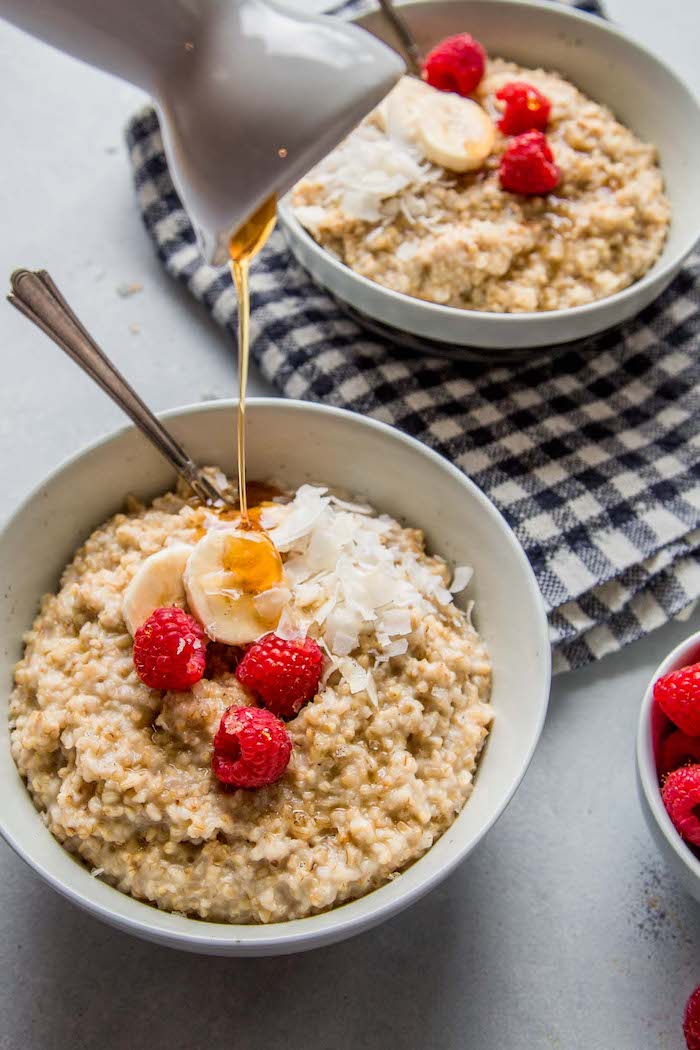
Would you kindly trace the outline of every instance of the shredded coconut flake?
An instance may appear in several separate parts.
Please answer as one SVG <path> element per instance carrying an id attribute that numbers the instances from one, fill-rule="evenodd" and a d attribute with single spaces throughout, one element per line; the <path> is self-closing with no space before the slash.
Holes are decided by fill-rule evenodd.
<path id="1" fill-rule="evenodd" d="M 296 638 L 310 632 L 320 643 L 328 658 L 325 681 L 338 671 L 353 693 L 365 690 L 370 697 L 377 695 L 373 677 L 352 656 L 363 634 L 372 633 L 376 638 L 375 662 L 377 666 L 408 651 L 408 638 L 413 629 L 410 609 L 428 612 L 435 602 L 446 607 L 452 603 L 452 593 L 445 587 L 440 573 L 410 550 L 403 550 L 385 539 L 393 524 L 387 516 L 374 516 L 370 507 L 344 501 L 320 487 L 302 485 L 291 502 L 279 508 L 268 534 L 277 547 L 286 553 L 285 573 L 293 599 L 285 606 L 276 633 L 285 638 Z M 468 582 L 471 570 L 461 567 L 456 570 L 451 587 L 461 590 Z"/>
<path id="2" fill-rule="evenodd" d="M 331 505 L 338 510 L 343 510 L 354 513 L 373 516 L 373 509 L 369 506 L 365 504 L 361 504 L 345 501 L 336 496 L 331 494 L 330 499 Z"/>
<path id="3" fill-rule="evenodd" d="M 420 220 L 420 202 L 411 192 L 438 180 L 443 174 L 442 170 L 427 162 L 414 142 L 410 141 L 396 129 L 389 127 L 386 134 L 371 122 L 361 125 L 308 175 L 307 179 L 319 188 L 319 204 L 295 207 L 295 213 L 301 224 L 313 232 L 327 219 L 329 209 L 338 208 L 351 218 L 371 223 L 379 221 L 383 214 L 382 203 L 394 197 L 410 223 Z"/>
<path id="4" fill-rule="evenodd" d="M 325 489 L 304 484 L 298 491 L 294 500 L 283 508 L 287 512 L 281 516 L 281 521 L 270 530 L 270 534 L 276 547 L 283 552 L 289 551 L 297 540 L 307 536 L 328 504 L 328 500 L 324 497 Z"/>
<path id="5" fill-rule="evenodd" d="M 473 568 L 466 566 L 459 566 L 455 568 L 452 582 L 449 589 L 452 594 L 458 593 L 464 590 L 470 582 L 473 575 Z"/>
<path id="6" fill-rule="evenodd" d="M 410 633 L 411 629 L 411 620 L 410 613 L 407 609 L 399 608 L 390 608 L 382 615 L 378 630 L 390 636 L 395 635 L 406 635 Z"/>
<path id="7" fill-rule="evenodd" d="M 339 667 L 342 678 L 348 683 L 350 690 L 353 694 L 367 689 L 368 679 L 368 672 L 357 661 L 350 659 L 341 660 Z"/>
<path id="8" fill-rule="evenodd" d="M 386 659 L 390 659 L 393 657 L 402 655 L 407 652 L 408 646 L 408 638 L 401 638 L 393 641 L 386 645 L 382 654 Z"/>
<path id="9" fill-rule="evenodd" d="M 419 249 L 419 244 L 415 241 L 402 241 L 396 249 L 396 257 L 403 261 L 408 261 L 416 255 Z"/>

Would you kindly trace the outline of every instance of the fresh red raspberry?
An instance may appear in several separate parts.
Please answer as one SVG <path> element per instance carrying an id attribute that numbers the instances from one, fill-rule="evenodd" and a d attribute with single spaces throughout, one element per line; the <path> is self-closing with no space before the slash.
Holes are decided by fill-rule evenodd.
<path id="1" fill-rule="evenodd" d="M 502 118 L 498 123 L 500 130 L 507 135 L 518 135 L 531 130 L 545 131 L 550 116 L 551 104 L 548 98 L 533 86 L 523 82 L 514 81 L 508 83 L 496 92 L 496 98 L 506 103 Z"/>
<path id="2" fill-rule="evenodd" d="M 682 767 L 670 773 L 665 782 L 662 791 L 662 797 L 667 811 L 676 829 L 683 838 L 694 845 L 700 846 L 700 820 L 698 816 L 700 812 L 700 763 Z"/>
<path id="3" fill-rule="evenodd" d="M 323 656 L 321 649 L 311 638 L 291 640 L 282 639 L 271 633 L 251 645 L 236 669 L 236 674 L 240 682 L 251 690 L 269 710 L 283 718 L 293 718 L 303 705 L 313 698 L 317 691 L 322 670 Z"/>
<path id="4" fill-rule="evenodd" d="M 547 194 L 556 187 L 560 179 L 560 173 L 546 138 L 542 131 L 530 131 L 515 138 L 508 147 L 501 158 L 499 173 L 501 187 L 510 192 L 529 195 Z"/>
<path id="5" fill-rule="evenodd" d="M 690 736 L 677 728 L 669 734 L 660 744 L 658 756 L 658 772 L 660 778 L 685 765 L 692 763 L 700 763 L 700 738 Z"/>
<path id="6" fill-rule="evenodd" d="M 684 1015 L 683 1030 L 688 1050 L 700 1050 L 700 986 L 698 986 L 690 996 L 687 1002 Z"/>
<path id="7" fill-rule="evenodd" d="M 207 637 L 197 621 L 178 607 L 163 607 L 155 610 L 135 634 L 133 648 L 133 659 L 136 670 L 142 681 L 152 689 L 184 691 L 201 679 L 205 670 Z"/>
<path id="8" fill-rule="evenodd" d="M 250 789 L 263 787 L 276 781 L 285 771 L 288 765 L 292 748 L 292 741 L 283 723 L 269 711 L 257 707 L 233 706 L 227 709 L 221 718 L 220 725 L 214 740 L 214 753 L 212 759 L 212 769 L 219 781 L 230 786 Z"/>
<path id="9" fill-rule="evenodd" d="M 700 663 L 696 663 L 669 673 L 658 679 L 654 685 L 654 699 L 666 716 L 689 736 L 700 736 Z"/>
<path id="10" fill-rule="evenodd" d="M 468 96 L 473 93 L 484 75 L 487 56 L 483 46 L 466 32 L 447 38 L 430 51 L 425 60 L 423 67 L 423 78 L 429 84 L 439 90 L 456 93 L 462 96 Z"/>

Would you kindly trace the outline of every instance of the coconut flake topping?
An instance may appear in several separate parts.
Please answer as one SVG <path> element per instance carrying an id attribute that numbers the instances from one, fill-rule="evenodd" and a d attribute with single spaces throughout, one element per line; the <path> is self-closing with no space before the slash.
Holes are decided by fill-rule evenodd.
<path id="1" fill-rule="evenodd" d="M 302 485 L 291 502 L 264 510 L 260 522 L 279 551 L 285 556 L 285 577 L 293 598 L 283 611 L 276 633 L 289 639 L 310 634 L 318 639 L 329 659 L 326 679 L 337 670 L 353 692 L 364 690 L 377 697 L 371 672 L 352 657 L 364 633 L 376 636 L 375 666 L 406 652 L 413 627 L 410 611 L 429 612 L 435 603 L 446 608 L 453 603 L 453 593 L 466 587 L 472 570 L 461 567 L 456 570 L 450 590 L 445 586 L 439 573 L 411 550 L 403 550 L 386 539 L 396 526 L 388 516 L 374 516 L 371 508 L 342 501 L 320 486 Z"/>
<path id="2" fill-rule="evenodd" d="M 307 178 L 319 187 L 319 203 L 295 206 L 295 213 L 300 222 L 313 232 L 327 217 L 327 209 L 333 205 L 352 218 L 370 223 L 376 222 L 382 217 L 382 202 L 395 198 L 404 202 L 407 220 L 412 223 L 425 211 L 418 197 L 413 197 L 411 190 L 420 191 L 426 184 L 437 181 L 444 173 L 438 168 L 427 162 L 415 144 L 396 134 L 387 133 L 370 123 L 362 123 L 357 130 L 318 165 Z"/>

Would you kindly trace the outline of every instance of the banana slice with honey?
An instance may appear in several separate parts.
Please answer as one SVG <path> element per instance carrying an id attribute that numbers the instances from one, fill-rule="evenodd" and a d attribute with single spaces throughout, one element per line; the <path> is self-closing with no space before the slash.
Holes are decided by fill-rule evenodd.
<path id="1" fill-rule="evenodd" d="M 379 121 L 385 132 L 413 142 L 429 161 L 448 170 L 460 173 L 480 168 L 493 149 L 495 138 L 494 124 L 484 110 L 472 99 L 439 90 L 414 78 L 405 77 L 394 89 L 379 111 Z"/>
<path id="2" fill-rule="evenodd" d="M 182 543 L 178 543 L 164 548 L 146 558 L 133 577 L 124 594 L 122 610 L 128 631 L 133 637 L 138 629 L 157 608 L 177 605 L 181 607 L 185 604 L 185 593 L 183 576 L 187 562 L 193 550 L 192 546 Z"/>
<path id="3" fill-rule="evenodd" d="M 424 99 L 419 107 L 417 143 L 428 160 L 451 171 L 460 173 L 480 168 L 493 149 L 495 137 L 494 125 L 484 110 L 473 100 L 450 93 L 438 92 L 429 99 Z"/>
<path id="4" fill-rule="evenodd" d="M 276 627 L 285 604 L 289 601 L 290 592 L 285 583 L 283 567 L 279 553 L 265 532 L 235 529 L 212 529 L 197 543 L 187 562 L 184 575 L 184 584 L 189 608 L 213 640 L 232 645 L 245 645 Z"/>

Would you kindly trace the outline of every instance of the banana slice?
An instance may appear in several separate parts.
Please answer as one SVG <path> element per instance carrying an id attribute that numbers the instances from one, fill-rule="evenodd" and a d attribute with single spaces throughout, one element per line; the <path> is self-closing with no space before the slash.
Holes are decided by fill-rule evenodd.
<path id="1" fill-rule="evenodd" d="M 122 609 L 127 628 L 132 636 L 157 608 L 176 605 L 183 606 L 185 602 L 185 592 L 183 580 L 184 570 L 193 547 L 186 544 L 178 543 L 167 547 L 146 558 L 130 582 L 125 592 Z"/>
<path id="2" fill-rule="evenodd" d="M 439 90 L 413 77 L 404 77 L 396 86 L 376 111 L 379 124 L 387 135 L 414 144 L 431 163 L 455 172 L 463 172 L 479 168 L 492 151 L 495 139 L 495 128 L 487 113 L 474 100 Z"/>
<path id="3" fill-rule="evenodd" d="M 376 110 L 381 129 L 388 135 L 411 142 L 416 142 L 418 135 L 418 125 L 421 106 L 432 95 L 437 93 L 436 89 L 414 77 L 403 77 Z"/>
<path id="4" fill-rule="evenodd" d="M 235 529 L 211 529 L 196 545 L 188 560 L 184 576 L 185 591 L 190 609 L 212 639 L 230 645 L 247 644 L 276 627 L 283 608 L 290 598 L 290 592 L 284 582 L 283 566 L 279 553 L 266 533 Z"/>
<path id="5" fill-rule="evenodd" d="M 429 97 L 423 98 L 417 109 L 417 142 L 428 160 L 449 170 L 460 173 L 480 168 L 493 149 L 495 137 L 494 125 L 484 110 L 475 101 L 454 94 L 437 91 Z"/>

